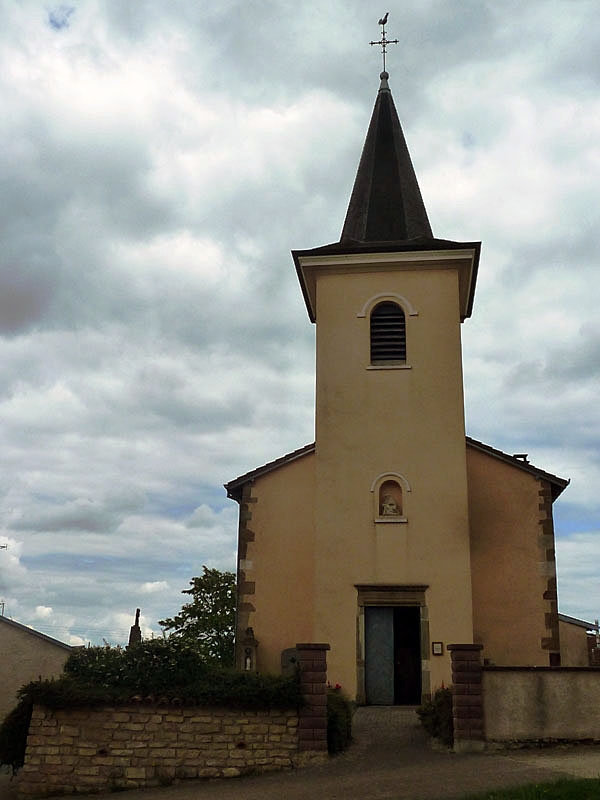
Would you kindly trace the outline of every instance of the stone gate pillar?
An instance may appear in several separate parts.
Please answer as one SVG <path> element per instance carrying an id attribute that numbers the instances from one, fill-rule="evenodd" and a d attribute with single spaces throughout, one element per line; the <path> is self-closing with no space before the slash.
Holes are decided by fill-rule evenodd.
<path id="1" fill-rule="evenodd" d="M 451 653 L 453 696 L 454 752 L 468 752 L 484 750 L 483 713 L 482 682 L 482 668 L 480 655 L 483 645 L 475 644 L 450 644 L 447 648 Z"/>
<path id="2" fill-rule="evenodd" d="M 299 750 L 306 753 L 312 751 L 327 753 L 327 666 L 326 653 L 331 648 L 329 644 L 302 643 L 296 645 L 301 691 L 304 702 L 299 714 Z"/>

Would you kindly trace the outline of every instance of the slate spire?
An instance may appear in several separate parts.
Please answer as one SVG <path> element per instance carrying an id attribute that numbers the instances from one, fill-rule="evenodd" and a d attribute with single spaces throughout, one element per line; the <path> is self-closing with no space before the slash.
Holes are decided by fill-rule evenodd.
<path id="1" fill-rule="evenodd" d="M 388 83 L 388 72 L 382 71 L 381 82 L 362 153 L 341 236 L 340 243 L 361 242 L 399 242 L 433 237 L 432 232 L 409 153 Z"/>

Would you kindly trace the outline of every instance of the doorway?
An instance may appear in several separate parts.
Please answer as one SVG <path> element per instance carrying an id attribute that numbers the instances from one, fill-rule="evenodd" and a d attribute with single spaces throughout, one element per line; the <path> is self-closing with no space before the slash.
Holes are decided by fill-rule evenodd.
<path id="1" fill-rule="evenodd" d="M 364 608 L 365 616 L 365 698 L 368 705 L 419 705 L 421 701 L 421 615 L 419 606 L 368 606 Z"/>

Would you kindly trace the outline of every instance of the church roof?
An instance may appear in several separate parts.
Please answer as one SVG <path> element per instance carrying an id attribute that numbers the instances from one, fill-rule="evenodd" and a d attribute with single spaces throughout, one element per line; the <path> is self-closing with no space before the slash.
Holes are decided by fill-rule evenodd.
<path id="1" fill-rule="evenodd" d="M 388 73 L 384 71 L 373 111 L 339 242 L 305 250 L 293 250 L 292 254 L 311 321 L 316 320 L 313 278 L 308 274 L 307 267 L 322 259 L 334 260 L 349 256 L 355 259 L 367 254 L 418 253 L 414 263 L 430 263 L 433 258 L 452 251 L 455 265 L 462 252 L 465 268 L 461 273 L 461 320 L 471 315 L 481 248 L 481 242 L 458 242 L 434 237 L 388 82 Z"/>
<path id="2" fill-rule="evenodd" d="M 315 452 L 315 443 L 311 443 L 294 451 L 254 469 L 224 484 L 228 497 L 239 502 L 241 497 L 241 491 L 243 486 L 257 478 L 278 468 L 288 464 L 304 456 Z"/>
<path id="3" fill-rule="evenodd" d="M 552 489 L 552 499 L 555 500 L 570 483 L 570 479 L 562 478 L 547 472 L 536 467 L 528 461 L 527 454 L 518 454 L 510 455 L 472 438 L 467 436 L 466 441 L 467 445 L 486 454 L 529 473 L 539 479 L 548 481 L 551 485 Z"/>
<path id="4" fill-rule="evenodd" d="M 432 239 L 433 235 L 405 139 L 387 80 L 388 72 L 381 72 L 381 82 L 362 153 L 341 236 L 341 242 L 396 242 L 422 238 Z"/>
<path id="5" fill-rule="evenodd" d="M 570 480 L 559 477 L 536 467 L 529 462 L 524 454 L 518 455 L 509 455 L 499 450 L 467 436 L 466 445 L 528 473 L 538 479 L 548 481 L 552 488 L 552 497 L 554 501 L 569 484 Z M 307 455 L 314 454 L 316 449 L 316 443 L 312 443 L 254 469 L 224 484 L 228 497 L 240 502 L 242 487 L 258 478 Z"/>

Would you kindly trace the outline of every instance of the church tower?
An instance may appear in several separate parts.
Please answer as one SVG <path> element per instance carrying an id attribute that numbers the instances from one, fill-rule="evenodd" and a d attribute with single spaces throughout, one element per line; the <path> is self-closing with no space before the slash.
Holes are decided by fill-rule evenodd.
<path id="1" fill-rule="evenodd" d="M 452 678 L 449 644 L 478 645 L 491 665 L 555 666 L 561 660 L 552 505 L 569 481 L 535 467 L 524 454 L 510 455 L 465 436 L 460 324 L 471 315 L 481 244 L 438 239 L 433 234 L 390 89 L 385 65 L 339 242 L 292 253 L 310 319 L 316 324 L 316 441 L 241 475 L 226 484 L 228 495 L 239 503 L 236 638 L 236 665 L 266 673 L 292 669 L 295 644 L 328 644 L 328 680 L 360 703 L 417 705 Z"/>
<path id="2" fill-rule="evenodd" d="M 462 243 L 434 238 L 384 70 L 339 243 L 292 253 L 310 318 L 316 325 L 316 422 L 314 511 L 313 640 L 331 644 L 329 674 L 362 703 L 417 703 L 449 677 L 448 643 L 473 641 L 467 477 L 460 325 L 471 313 L 480 248 L 479 242 Z"/>

